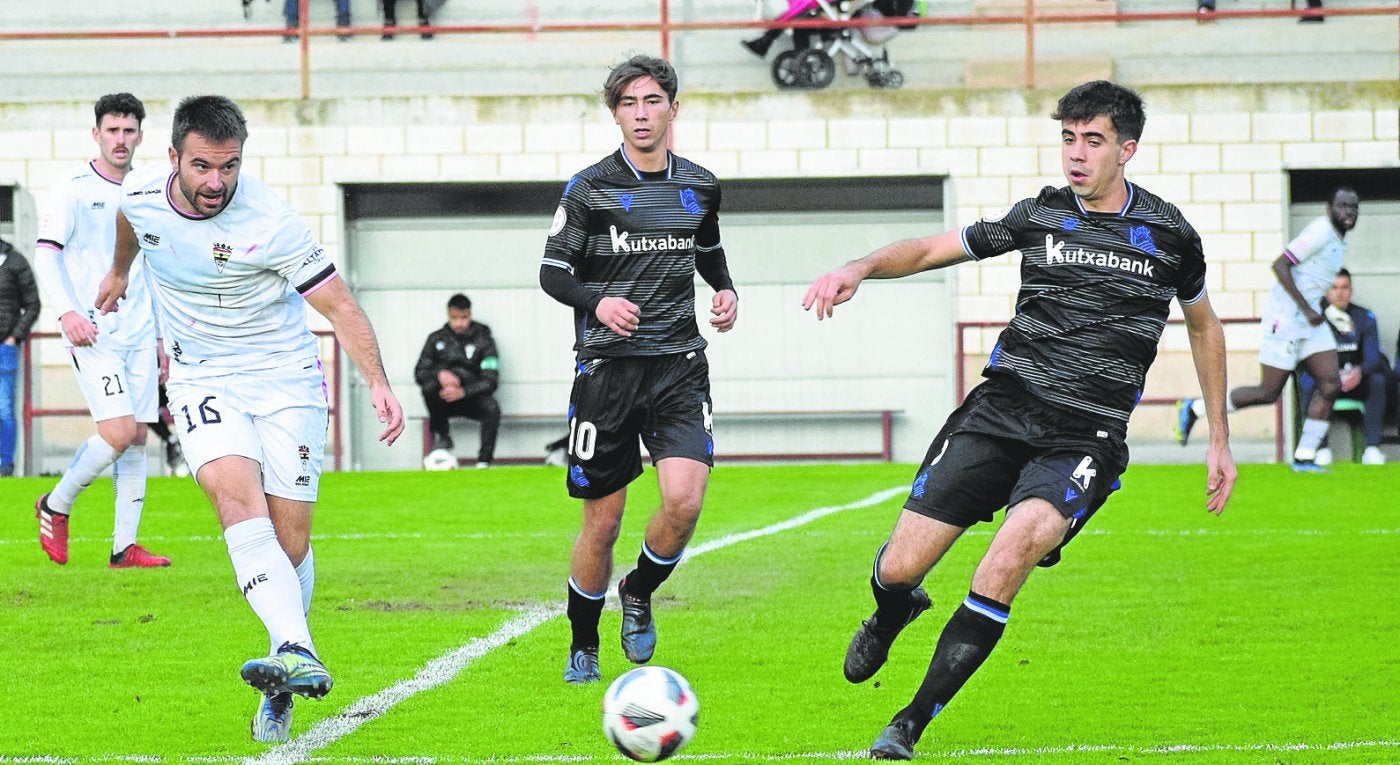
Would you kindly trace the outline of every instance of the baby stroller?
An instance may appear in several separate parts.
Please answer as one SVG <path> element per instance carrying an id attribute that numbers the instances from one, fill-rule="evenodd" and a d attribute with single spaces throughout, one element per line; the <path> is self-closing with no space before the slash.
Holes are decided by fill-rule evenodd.
<path id="1" fill-rule="evenodd" d="M 884 44 L 902 29 L 912 29 L 913 25 L 889 25 L 815 29 L 793 29 L 793 47 L 775 56 L 770 72 L 775 83 L 780 89 L 822 89 L 834 82 L 838 56 L 843 56 L 847 74 L 862 76 L 871 87 L 892 89 L 901 87 L 904 81 L 903 73 L 893 67 Z M 775 19 L 781 21 L 808 18 L 841 21 L 852 19 L 918 17 L 924 12 L 924 0 L 874 0 L 862 3 L 857 0 L 787 0 L 788 8 Z M 745 47 L 760 58 L 765 58 L 773 43 L 788 29 L 770 29 L 758 38 L 742 42 Z M 761 15 L 764 0 L 756 0 Z"/>

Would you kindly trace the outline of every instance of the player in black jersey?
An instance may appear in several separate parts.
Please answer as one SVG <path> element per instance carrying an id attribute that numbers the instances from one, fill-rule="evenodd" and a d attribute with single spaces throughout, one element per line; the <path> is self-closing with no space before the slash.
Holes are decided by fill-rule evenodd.
<path id="1" fill-rule="evenodd" d="M 966 529 L 1007 506 L 1007 516 L 973 575 L 969 593 L 942 631 L 925 678 L 912 700 L 879 735 L 869 751 L 875 759 L 910 759 L 922 732 L 987 657 L 1003 633 L 1013 599 L 1035 566 L 1058 563 L 1060 551 L 1115 489 L 1129 459 L 1125 441 L 1128 416 L 1137 403 L 1173 298 L 1181 302 L 1210 427 L 1206 509 L 1217 515 L 1224 509 L 1236 477 L 1224 409 L 1226 383 L 1224 333 L 1204 290 L 1205 265 L 1199 237 L 1176 208 L 1124 179 L 1124 166 L 1135 153 L 1145 119 L 1141 98 L 1127 88 L 1101 80 L 1076 87 L 1062 97 L 1052 118 L 1062 123 L 1062 166 L 1069 185 L 1017 203 L 1003 213 L 936 236 L 896 242 L 820 277 L 807 291 L 802 306 L 830 318 L 834 307 L 851 299 L 864 279 L 899 277 L 1020 250 L 1022 283 L 1014 316 L 1000 337 L 983 374 L 986 379 L 951 416 L 931 445 L 892 534 L 876 555 L 871 583 L 877 610 L 858 630 L 845 654 L 846 679 L 861 683 L 882 667 L 896 634 L 931 604 L 920 582 Z"/>
<path id="2" fill-rule="evenodd" d="M 610 71 L 603 91 L 606 103 L 623 133 L 620 149 L 570 179 L 550 230 L 539 278 L 544 292 L 575 309 L 577 373 L 570 399 L 567 486 L 571 496 L 583 499 L 583 523 L 571 558 L 567 611 L 573 632 L 564 679 L 573 684 L 599 681 L 598 624 L 610 580 L 613 551 L 625 506 L 626 486 L 642 473 L 639 436 L 657 469 L 662 505 L 650 520 L 636 567 L 617 584 L 622 607 L 621 642 L 625 656 L 636 664 L 650 661 L 657 641 L 650 596 L 678 565 L 698 519 L 713 458 L 708 367 L 695 317 L 694 275 L 697 271 L 714 290 L 710 324 L 722 333 L 734 327 L 738 304 L 719 235 L 720 186 L 711 172 L 667 150 L 669 128 L 678 111 L 676 72 L 660 58 L 636 56 Z"/>

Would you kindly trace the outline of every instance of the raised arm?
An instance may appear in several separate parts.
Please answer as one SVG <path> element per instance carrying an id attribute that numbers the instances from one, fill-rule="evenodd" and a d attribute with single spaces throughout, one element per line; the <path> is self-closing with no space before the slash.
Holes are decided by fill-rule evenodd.
<path id="1" fill-rule="evenodd" d="M 853 297 L 861 282 L 868 278 L 891 279 L 946 267 L 970 259 L 962 244 L 960 229 L 954 229 L 934 236 L 896 241 L 828 273 L 817 279 L 806 292 L 802 304 L 804 310 L 810 310 L 816 306 L 818 320 L 832 316 L 834 307 L 848 301 Z"/>
<path id="2" fill-rule="evenodd" d="M 337 277 L 330 280 L 318 289 L 305 296 L 307 301 L 320 313 L 330 321 L 338 340 L 369 385 L 372 403 L 379 419 L 386 426 L 378 439 L 391 445 L 403 431 L 404 425 L 402 408 L 390 388 L 373 328 L 343 280 Z"/>
<path id="3" fill-rule="evenodd" d="M 1229 425 L 1226 415 L 1225 398 L 1227 394 L 1226 353 L 1223 328 L 1209 301 L 1208 296 L 1203 295 L 1199 301 L 1182 305 L 1194 363 L 1206 408 L 1206 416 L 1209 427 L 1209 445 L 1207 455 L 1207 510 L 1218 515 L 1224 510 L 1237 477 L 1237 473 L 1229 443 Z"/>

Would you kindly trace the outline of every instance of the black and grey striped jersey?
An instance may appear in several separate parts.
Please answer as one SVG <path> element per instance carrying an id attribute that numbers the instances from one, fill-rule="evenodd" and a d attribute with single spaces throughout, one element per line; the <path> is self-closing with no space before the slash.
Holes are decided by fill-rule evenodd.
<path id="1" fill-rule="evenodd" d="M 654 173 L 639 172 L 620 150 L 574 176 L 566 186 L 546 243 L 543 264 L 569 270 L 587 289 L 608 297 L 623 297 L 640 307 L 640 324 L 630 337 L 622 337 L 600 323 L 587 310 L 575 309 L 576 349 L 580 359 L 673 354 L 704 348 L 706 344 L 697 327 L 694 284 L 697 256 L 722 252 L 718 221 L 721 193 L 716 177 L 701 166 L 668 152 L 668 169 Z"/>
<path id="2" fill-rule="evenodd" d="M 1035 396 L 1056 407 L 1086 414 L 1121 432 L 1142 394 L 1146 372 L 1154 360 L 1173 297 L 1188 305 L 1205 297 L 1205 262 L 1200 238 L 1176 207 L 1131 183 L 1127 183 L 1128 201 L 1118 213 L 1087 212 L 1068 188 L 1045 187 L 1036 198 L 1022 200 L 1001 214 L 978 221 L 961 231 L 965 251 L 977 260 L 1018 250 L 1022 253 L 1021 284 L 1014 317 L 1000 335 L 983 376 L 1013 375 Z"/>

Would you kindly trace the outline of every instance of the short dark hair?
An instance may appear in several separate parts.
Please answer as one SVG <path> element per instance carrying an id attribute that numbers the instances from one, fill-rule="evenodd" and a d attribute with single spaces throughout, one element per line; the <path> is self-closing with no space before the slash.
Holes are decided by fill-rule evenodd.
<path id="1" fill-rule="evenodd" d="M 110 114 L 117 116 L 133 116 L 139 124 L 145 120 L 146 112 L 142 101 L 130 93 L 107 94 L 98 99 L 94 106 L 95 124 L 100 127 L 103 117 Z"/>
<path id="2" fill-rule="evenodd" d="M 182 150 L 185 139 L 190 133 L 197 133 L 212 142 L 221 142 L 236 138 L 242 145 L 248 134 L 245 118 L 238 106 L 231 100 L 223 96 L 205 95 L 187 97 L 181 101 L 174 113 L 171 143 L 178 153 Z"/>
<path id="3" fill-rule="evenodd" d="M 1055 112 L 1050 115 L 1053 120 L 1075 123 L 1086 122 L 1100 115 L 1107 115 L 1119 136 L 1120 143 L 1125 140 L 1140 140 L 1146 119 L 1143 102 L 1140 96 L 1129 88 L 1104 80 L 1098 80 L 1076 86 L 1059 99 Z"/>
<path id="4" fill-rule="evenodd" d="M 1337 273 L 1336 276 L 1343 276 L 1347 277 L 1350 282 L 1352 278 L 1351 272 L 1346 268 L 1342 266 Z"/>
<path id="5" fill-rule="evenodd" d="M 470 310 L 472 306 L 470 299 L 465 294 L 457 293 L 450 297 L 447 304 L 448 309 L 465 310 Z"/>
<path id="6" fill-rule="evenodd" d="M 1359 195 L 1354 188 L 1347 186 L 1340 186 L 1335 188 L 1328 201 L 1329 205 L 1336 202 L 1337 198 L 1344 193 L 1348 193 L 1359 198 Z"/>
<path id="7" fill-rule="evenodd" d="M 665 91 L 670 101 L 674 101 L 678 92 L 679 86 L 677 73 L 670 63 L 661 58 L 639 54 L 612 68 L 604 85 L 603 94 L 606 105 L 610 111 L 616 108 L 626 87 L 636 79 L 650 76 Z"/>

